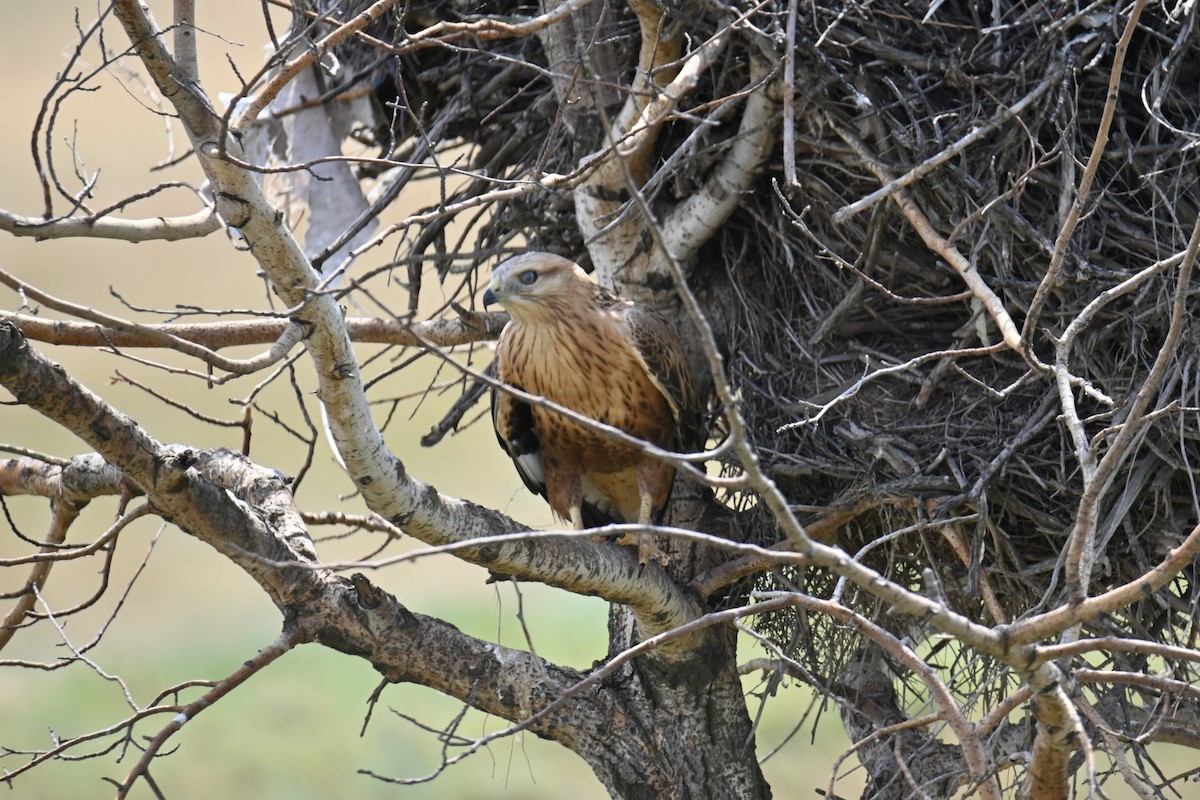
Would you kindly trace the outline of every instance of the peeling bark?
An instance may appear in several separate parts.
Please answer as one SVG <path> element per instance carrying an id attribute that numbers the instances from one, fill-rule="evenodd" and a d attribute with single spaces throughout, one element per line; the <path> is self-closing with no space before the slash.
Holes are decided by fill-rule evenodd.
<path id="1" fill-rule="evenodd" d="M 1023 800 L 1057 800 L 1068 796 L 1071 782 L 1071 759 L 1078 752 L 1080 744 L 1078 720 L 1070 710 L 1070 702 L 1059 685 L 1051 685 L 1034 697 L 1033 707 L 1037 722 L 1029 768 L 1019 796 Z"/>

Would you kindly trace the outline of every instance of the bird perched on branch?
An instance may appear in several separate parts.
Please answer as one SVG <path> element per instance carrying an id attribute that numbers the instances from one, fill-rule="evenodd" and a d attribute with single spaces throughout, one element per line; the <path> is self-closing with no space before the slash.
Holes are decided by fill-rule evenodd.
<path id="1" fill-rule="evenodd" d="M 600 287 L 575 263 L 550 253 L 531 252 L 511 258 L 496 268 L 483 298 L 484 306 L 499 302 L 511 315 L 496 348 L 499 380 L 528 394 L 537 395 L 662 449 L 684 453 L 701 447 L 704 402 L 675 329 L 657 313 Z M 492 416 L 497 435 L 528 488 L 546 498 L 555 514 L 578 529 L 622 522 L 648 524 L 660 522 L 676 472 L 670 463 L 608 433 L 587 426 L 547 407 L 531 404 L 495 388 L 492 397 Z M 640 563 L 662 558 L 649 534 L 638 537 Z M 624 537 L 621 544 L 633 544 L 632 537 Z"/>

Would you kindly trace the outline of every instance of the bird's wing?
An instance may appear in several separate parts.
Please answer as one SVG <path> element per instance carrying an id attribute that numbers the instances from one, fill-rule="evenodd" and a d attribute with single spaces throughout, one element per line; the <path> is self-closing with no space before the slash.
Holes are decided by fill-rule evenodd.
<path id="1" fill-rule="evenodd" d="M 532 412 L 529 405 L 498 388 L 493 388 L 491 399 L 491 409 L 494 428 L 500 444 L 512 459 L 523 482 L 531 492 L 546 497 L 546 482 L 540 443 L 534 429 Z"/>
<path id="2" fill-rule="evenodd" d="M 705 401 L 694 373 L 691 369 L 681 342 L 674 328 L 661 316 L 648 308 L 632 303 L 625 303 L 621 313 L 629 334 L 627 343 L 651 381 L 667 400 L 675 419 L 677 446 L 683 451 L 692 451 L 703 447 L 703 417 L 705 410 Z"/>

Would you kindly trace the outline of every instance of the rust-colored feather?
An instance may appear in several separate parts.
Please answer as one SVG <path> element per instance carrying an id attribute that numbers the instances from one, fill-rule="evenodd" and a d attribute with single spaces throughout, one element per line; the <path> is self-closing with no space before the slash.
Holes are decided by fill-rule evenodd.
<path id="1" fill-rule="evenodd" d="M 502 303 L 513 315 L 497 345 L 497 375 L 504 383 L 534 394 L 667 450 L 697 448 L 703 407 L 681 343 L 673 328 L 655 312 L 620 298 L 596 285 L 576 264 L 549 254 L 530 253 L 509 260 L 496 269 L 485 299 Z M 668 500 L 675 469 L 665 462 L 600 431 L 593 430 L 553 410 L 530 405 L 499 390 L 493 394 L 493 419 L 499 440 L 511 457 L 528 488 L 545 496 L 556 514 L 568 520 L 576 508 L 588 526 L 609 521 L 638 522 L 648 506 L 657 520 Z"/>

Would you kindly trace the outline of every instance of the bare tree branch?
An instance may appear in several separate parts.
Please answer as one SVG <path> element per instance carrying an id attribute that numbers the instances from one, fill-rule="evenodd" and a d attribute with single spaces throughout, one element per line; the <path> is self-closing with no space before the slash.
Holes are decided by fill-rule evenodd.
<path id="1" fill-rule="evenodd" d="M 47 220 L 22 216 L 0 209 L 0 230 L 14 235 L 46 239 L 81 237 L 138 242 L 157 240 L 172 241 L 203 237 L 221 229 L 221 222 L 213 208 L 206 208 L 192 215 L 169 218 L 122 219 L 111 216 L 93 217 L 66 217 Z"/>
<path id="2" fill-rule="evenodd" d="M 0 311 L 0 320 L 12 321 L 30 339 L 55 345 L 140 348 L 164 347 L 173 348 L 172 342 L 176 339 L 194 343 L 212 351 L 234 346 L 267 344 L 279 341 L 289 326 L 289 321 L 282 319 L 231 320 L 207 323 L 131 324 L 108 328 L 102 324 L 50 320 L 25 314 Z M 418 322 L 372 318 L 347 318 L 345 324 L 351 340 L 356 342 L 416 346 L 428 343 L 447 348 L 495 339 L 507 321 L 505 312 L 470 312 L 466 317 Z"/>

